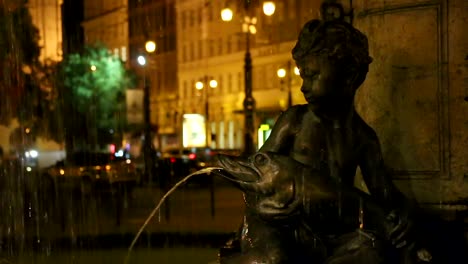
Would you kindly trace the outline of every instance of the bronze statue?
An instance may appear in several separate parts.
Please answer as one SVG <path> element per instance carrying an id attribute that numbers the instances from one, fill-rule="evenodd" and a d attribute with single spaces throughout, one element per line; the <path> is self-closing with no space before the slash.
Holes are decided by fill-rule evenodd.
<path id="1" fill-rule="evenodd" d="M 344 198 L 358 200 L 359 198 L 369 201 L 376 216 L 382 219 L 384 213 L 380 206 L 372 201 L 369 195 L 362 193 L 353 187 L 347 188 L 342 188 L 342 192 L 338 192 L 338 182 L 317 170 L 313 171 L 288 156 L 270 152 L 258 152 L 247 160 L 241 157 L 220 156 L 220 163 L 223 168 L 223 176 L 233 182 L 245 193 L 246 211 L 243 225 L 241 229 L 240 249 L 237 253 L 222 257 L 222 263 L 322 263 L 329 257 L 327 253 L 329 245 L 325 244 L 318 231 L 316 226 L 311 226 L 311 222 L 304 214 L 304 197 L 313 200 L 317 205 L 324 204 L 340 195 Z M 339 251 L 340 258 L 348 252 L 347 247 L 369 254 L 379 242 L 374 234 L 359 229 L 358 236 L 352 235 L 347 235 L 348 240 Z"/>
<path id="2" fill-rule="evenodd" d="M 408 246 L 413 223 L 413 203 L 395 188 L 385 169 L 378 138 L 374 130 L 364 122 L 354 108 L 354 94 L 365 79 L 371 59 L 366 36 L 344 20 L 342 15 L 335 16 L 327 15 L 324 20 L 311 20 L 304 25 L 292 53 L 303 80 L 301 90 L 308 104 L 292 106 L 279 117 L 268 139 L 258 153 L 249 158 L 250 162 L 241 157 L 230 163 L 233 157 L 220 156 L 220 166 L 224 168 L 228 178 L 237 183 L 245 193 L 247 208 L 245 220 L 238 238 L 240 242 L 240 251 L 230 262 L 230 257 L 221 258 L 221 263 L 308 263 L 387 263 L 389 258 L 398 255 L 391 250 Z M 353 188 L 355 174 L 359 166 L 371 196 L 352 195 L 355 199 L 346 198 L 352 193 L 357 194 Z M 259 169 L 257 164 L 269 160 L 268 171 Z M 266 218 L 268 205 L 274 217 Z M 366 207 L 379 207 L 380 210 L 367 210 Z M 256 185 L 243 183 L 251 179 Z M 263 258 L 255 259 L 261 254 L 266 254 Z M 299 256 L 293 261 L 289 260 L 293 256 Z M 301 258 L 312 259 L 303 262 Z"/>

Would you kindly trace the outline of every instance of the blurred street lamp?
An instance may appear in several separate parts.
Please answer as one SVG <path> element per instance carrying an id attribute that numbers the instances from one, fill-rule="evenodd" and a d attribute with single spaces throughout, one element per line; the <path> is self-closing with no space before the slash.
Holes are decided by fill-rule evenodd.
<path id="1" fill-rule="evenodd" d="M 293 70 L 291 61 L 288 61 L 286 68 L 279 68 L 277 71 L 277 75 L 280 79 L 282 85 L 283 85 L 285 81 L 284 80 L 286 76 L 286 80 L 288 96 L 287 101 L 287 106 L 289 109 L 292 105 L 292 94 L 291 90 L 292 86 L 292 76 L 293 74 L 297 76 L 300 74 L 298 67 L 294 67 L 294 69 Z"/>
<path id="2" fill-rule="evenodd" d="M 144 128 L 144 143 L 143 150 L 145 166 L 145 171 L 144 171 L 146 179 L 150 179 L 151 180 L 153 164 L 155 156 L 154 153 L 154 148 L 152 142 L 151 128 L 150 113 L 150 83 L 147 79 L 147 71 L 145 67 L 147 61 L 145 56 L 139 55 L 137 58 L 138 63 L 144 68 L 143 84 L 144 84 L 143 104 Z M 152 41 L 147 41 L 145 45 L 145 49 L 147 53 L 153 53 L 156 49 L 156 44 Z"/>
<path id="3" fill-rule="evenodd" d="M 223 21 L 231 21 L 233 17 L 233 13 L 231 9 L 229 8 L 226 8 L 222 9 L 221 13 L 221 17 Z"/>
<path id="4" fill-rule="evenodd" d="M 156 43 L 153 41 L 150 40 L 145 43 L 145 48 L 148 53 L 153 53 L 156 49 Z"/>
<path id="5" fill-rule="evenodd" d="M 211 131 L 209 134 L 209 105 L 208 90 L 210 89 L 206 89 L 209 87 L 213 89 L 217 87 L 218 86 L 218 82 L 213 78 L 209 76 L 204 76 L 201 80 L 195 83 L 195 88 L 198 90 L 203 91 L 203 97 L 205 109 L 204 108 L 205 120 L 205 145 L 208 149 L 209 145 L 209 139 L 211 136 Z"/>
<path id="6" fill-rule="evenodd" d="M 255 100 L 252 94 L 252 62 L 250 50 L 250 34 L 256 34 L 256 28 L 257 18 L 252 15 L 252 0 L 244 0 L 243 10 L 244 8 L 244 17 L 242 21 L 242 32 L 245 33 L 246 39 L 246 49 L 244 63 L 245 96 L 243 104 L 245 118 L 244 129 L 244 154 L 249 155 L 255 152 L 256 148 L 253 142 L 254 128 L 254 124 Z M 270 16 L 274 14 L 275 9 L 275 5 L 273 1 L 265 1 L 263 4 L 263 10 L 265 15 Z M 231 21 L 233 17 L 233 11 L 229 8 L 224 8 L 221 12 L 221 19 L 224 21 Z"/>
<path id="7" fill-rule="evenodd" d="M 265 15 L 270 16 L 274 14 L 275 10 L 276 7 L 274 2 L 272 1 L 265 1 L 263 4 L 263 11 Z"/>
<path id="8" fill-rule="evenodd" d="M 146 59 L 143 55 L 139 55 L 137 58 L 137 61 L 139 65 L 144 66 L 146 65 Z"/>

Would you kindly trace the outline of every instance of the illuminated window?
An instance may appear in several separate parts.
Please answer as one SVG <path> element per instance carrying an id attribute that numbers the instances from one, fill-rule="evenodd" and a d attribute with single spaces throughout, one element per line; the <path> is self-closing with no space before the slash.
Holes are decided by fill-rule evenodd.
<path id="1" fill-rule="evenodd" d="M 123 62 L 127 61 L 127 51 L 125 46 L 122 46 L 121 49 L 121 57 L 122 61 L 125 61 Z"/>
<path id="2" fill-rule="evenodd" d="M 201 147 L 205 146 L 206 141 L 205 124 L 206 120 L 202 115 L 198 114 L 184 114 L 183 119 L 183 147 Z"/>
<path id="3" fill-rule="evenodd" d="M 222 149 L 225 148 L 226 148 L 225 143 L 225 124 L 222 120 L 220 123 L 219 121 L 219 125 L 218 142 L 219 143 L 218 147 Z"/>
<path id="4" fill-rule="evenodd" d="M 237 81 L 238 79 L 238 91 L 241 91 L 243 88 L 243 77 L 242 72 L 238 72 Z"/>
<path id="5" fill-rule="evenodd" d="M 234 121 L 230 120 L 232 121 L 228 121 L 228 148 L 233 149 L 235 148 L 235 140 L 234 136 L 235 132 L 235 126 Z"/>

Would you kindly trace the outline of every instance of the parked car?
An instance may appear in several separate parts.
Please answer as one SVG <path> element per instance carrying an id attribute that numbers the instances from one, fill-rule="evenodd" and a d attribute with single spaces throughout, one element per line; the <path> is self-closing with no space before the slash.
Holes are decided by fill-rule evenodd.
<path id="1" fill-rule="evenodd" d="M 86 192 L 92 191 L 105 190 L 115 187 L 124 187 L 131 190 L 139 181 L 140 177 L 131 159 L 124 156 L 117 156 L 111 153 L 91 152 L 77 152 L 71 154 L 66 160 L 58 161 L 55 165 L 48 168 L 44 171 L 43 176 L 50 177 L 57 188 L 66 188 L 79 189 Z"/>
<path id="2" fill-rule="evenodd" d="M 160 174 L 164 183 L 175 183 L 190 174 L 207 167 L 214 166 L 215 153 L 209 148 L 185 148 L 181 149 L 174 149 L 163 152 L 159 160 L 159 167 L 161 174 Z M 202 184 L 210 181 L 206 175 L 199 175 L 201 176 L 196 176 L 189 180 L 189 183 L 197 183 Z"/>

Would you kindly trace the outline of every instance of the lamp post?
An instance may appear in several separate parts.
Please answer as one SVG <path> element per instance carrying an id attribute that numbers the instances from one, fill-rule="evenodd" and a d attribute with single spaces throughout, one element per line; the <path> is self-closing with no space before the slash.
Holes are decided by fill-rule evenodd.
<path id="1" fill-rule="evenodd" d="M 146 67 L 147 60 L 145 56 L 141 55 L 137 58 L 138 63 L 143 67 L 144 71 L 143 82 L 144 82 L 143 101 L 143 105 L 144 129 L 144 145 L 143 149 L 145 168 L 144 175 L 145 173 L 145 178 L 151 181 L 152 172 L 154 155 L 154 150 L 152 142 L 151 128 L 150 111 L 150 83 L 147 79 L 147 74 Z M 145 49 L 148 54 L 152 53 L 156 50 L 156 46 L 155 42 L 151 41 L 147 41 L 145 44 Z"/>
<path id="2" fill-rule="evenodd" d="M 257 21 L 257 18 L 251 14 L 252 12 L 251 8 L 252 0 L 244 0 L 244 4 L 243 6 L 245 15 L 242 24 L 242 30 L 246 38 L 246 49 L 244 61 L 244 77 L 245 85 L 244 89 L 245 93 L 245 97 L 243 103 L 243 111 L 245 116 L 244 123 L 244 155 L 249 155 L 254 153 L 256 149 L 253 142 L 254 128 L 254 115 L 256 102 L 252 94 L 252 60 L 250 50 L 250 34 L 256 34 L 256 29 L 255 25 Z M 265 15 L 270 16 L 274 14 L 275 9 L 275 5 L 273 1 L 265 1 L 263 4 L 263 10 Z M 233 11 L 229 8 L 224 8 L 221 12 L 221 17 L 223 21 L 231 21 L 233 17 Z"/>
<path id="3" fill-rule="evenodd" d="M 195 83 L 195 88 L 198 90 L 203 91 L 204 108 L 205 122 L 205 145 L 208 149 L 209 145 L 209 138 L 211 137 L 211 133 L 209 133 L 209 111 L 208 90 L 208 86 L 213 89 L 217 87 L 218 83 L 215 79 L 209 76 L 204 76 L 201 80 Z"/>
<path id="4" fill-rule="evenodd" d="M 300 73 L 298 67 L 294 67 L 294 69 L 292 69 L 292 65 L 291 61 L 288 61 L 287 64 L 286 68 L 279 68 L 277 71 L 277 75 L 280 79 L 282 85 L 284 83 L 284 79 L 286 76 L 287 90 L 288 95 L 287 100 L 287 108 L 290 108 L 292 105 L 292 90 L 291 92 L 292 86 L 292 76 L 293 72 L 297 77 Z"/>

